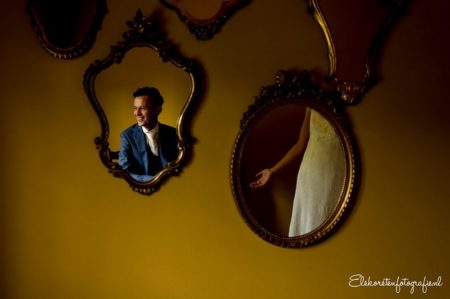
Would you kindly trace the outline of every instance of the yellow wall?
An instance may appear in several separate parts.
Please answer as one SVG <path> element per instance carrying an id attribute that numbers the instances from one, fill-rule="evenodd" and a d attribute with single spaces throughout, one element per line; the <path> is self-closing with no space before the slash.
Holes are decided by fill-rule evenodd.
<path id="1" fill-rule="evenodd" d="M 325 41 L 319 27 L 307 13 L 305 1 L 255 1 L 232 17 L 211 41 L 196 41 L 171 10 L 161 9 L 169 37 L 186 56 L 200 60 L 206 72 L 207 91 L 192 126 L 192 133 L 197 139 L 192 160 L 180 177 L 170 179 L 159 192 L 149 197 L 130 191 L 126 183 L 109 175 L 97 156 L 93 140 L 100 132 L 99 122 L 83 91 L 82 77 L 87 66 L 95 59 L 104 57 L 127 29 L 125 22 L 131 19 L 139 7 L 148 15 L 161 5 L 156 0 L 107 1 L 109 10 L 92 50 L 77 60 L 63 61 L 51 57 L 38 45 L 22 0 L 3 3 L 0 12 L 2 45 L 0 49 L 1 71 L 0 105 L 1 161 L 0 198 L 2 298 L 328 298 L 413 298 L 405 287 L 399 295 L 393 288 L 351 288 L 347 285 L 350 274 L 361 273 L 374 279 L 405 277 L 417 280 L 442 276 L 444 287 L 429 289 L 425 296 L 417 288 L 414 297 L 449 298 L 449 261 L 450 155 L 450 105 L 448 90 L 450 9 L 447 0 L 435 1 L 428 7 L 425 1 L 414 1 L 408 15 L 398 23 L 386 46 L 380 67 L 381 81 L 357 106 L 348 109 L 360 149 L 363 167 L 361 187 L 353 212 L 340 230 L 326 241 L 310 248 L 298 250 L 280 248 L 265 242 L 249 230 L 236 209 L 229 182 L 229 162 L 240 119 L 262 85 L 271 84 L 276 71 L 283 68 L 310 68 L 327 72 Z"/>

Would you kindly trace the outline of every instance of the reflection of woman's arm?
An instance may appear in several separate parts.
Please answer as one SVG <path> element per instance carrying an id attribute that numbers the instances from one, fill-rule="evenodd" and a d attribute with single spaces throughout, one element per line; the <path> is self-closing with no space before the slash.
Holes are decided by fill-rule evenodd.
<path id="1" fill-rule="evenodd" d="M 257 180 L 251 183 L 250 186 L 252 188 L 257 188 L 262 187 L 267 184 L 273 174 L 277 172 L 303 153 L 306 147 L 308 141 L 309 135 L 310 113 L 310 109 L 306 107 L 305 114 L 299 136 L 296 142 L 284 156 L 281 160 L 272 167 L 267 169 L 265 169 L 256 174 Z"/>

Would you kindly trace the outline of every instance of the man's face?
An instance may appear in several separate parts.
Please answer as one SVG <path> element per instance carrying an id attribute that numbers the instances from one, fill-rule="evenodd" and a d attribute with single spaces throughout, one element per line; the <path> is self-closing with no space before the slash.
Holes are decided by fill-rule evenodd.
<path id="1" fill-rule="evenodd" d="M 152 105 L 150 97 L 146 95 L 142 96 L 134 97 L 134 115 L 136 118 L 138 126 L 144 126 L 150 129 L 152 128 L 157 124 L 158 116 L 161 111 L 161 106 Z"/>

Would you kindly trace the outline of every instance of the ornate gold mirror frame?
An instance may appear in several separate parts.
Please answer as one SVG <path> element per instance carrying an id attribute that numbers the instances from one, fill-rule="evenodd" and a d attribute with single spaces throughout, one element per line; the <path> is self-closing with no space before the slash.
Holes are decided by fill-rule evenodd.
<path id="1" fill-rule="evenodd" d="M 32 26 L 36 32 L 39 41 L 45 50 L 55 57 L 63 59 L 71 59 L 79 57 L 88 51 L 92 46 L 95 40 L 96 35 L 101 26 L 103 18 L 107 11 L 106 6 L 106 0 L 93 0 L 95 1 L 83 0 L 60 1 L 56 0 L 28 0 L 27 9 L 32 22 Z"/>
<path id="2" fill-rule="evenodd" d="M 359 160 L 347 118 L 341 107 L 342 102 L 338 92 L 326 92 L 315 83 L 314 76 L 306 71 L 280 71 L 277 75 L 275 84 L 261 88 L 260 92 L 241 120 L 241 128 L 236 140 L 231 161 L 231 177 L 232 189 L 236 204 L 241 215 L 250 228 L 261 238 L 277 246 L 293 248 L 309 246 L 323 239 L 336 229 L 347 213 L 356 191 L 356 180 L 359 175 Z M 305 125 L 305 118 L 308 119 L 309 140 L 305 151 L 292 163 L 294 166 L 284 171 L 273 172 L 271 181 L 263 186 L 256 186 L 254 181 L 258 179 L 258 171 L 270 167 L 283 156 L 299 138 L 299 133 Z M 328 190 L 327 203 L 328 213 L 321 216 L 297 214 L 296 201 L 306 203 L 304 190 L 320 190 L 312 199 L 316 199 L 324 194 L 321 190 Z M 317 143 L 316 136 L 323 136 L 323 131 L 332 143 Z M 311 159 L 308 151 L 327 160 Z M 318 206 L 308 210 L 314 212 L 322 208 Z M 308 173 L 301 170 L 308 169 Z"/>
<path id="3" fill-rule="evenodd" d="M 198 40 L 207 40 L 212 38 L 215 34 L 219 32 L 224 23 L 239 9 L 248 4 L 251 0 L 220 0 L 221 3 L 217 11 L 211 16 L 199 18 L 193 15 L 192 14 L 187 7 L 186 2 L 190 2 L 187 0 L 161 0 L 162 3 L 169 8 L 175 11 L 183 23 L 188 27 L 190 32 L 195 35 Z M 205 5 L 206 3 L 201 4 Z"/>
<path id="4" fill-rule="evenodd" d="M 406 10 L 411 0 L 373 0 L 369 1 L 349 0 L 344 1 L 324 0 L 308 0 L 308 10 L 320 26 L 325 36 L 328 49 L 329 69 L 328 75 L 331 83 L 341 94 L 341 98 L 348 104 L 355 104 L 378 80 L 376 70 L 381 48 L 390 30 L 398 19 Z M 361 74 L 351 74 L 356 69 L 361 69 Z M 342 54 L 346 54 L 348 58 L 344 60 Z M 353 67 L 353 71 L 347 71 Z"/>
<path id="5" fill-rule="evenodd" d="M 157 190 L 165 178 L 172 175 L 176 175 L 180 173 L 183 165 L 186 161 L 191 147 L 191 139 L 188 133 L 188 116 L 191 112 L 200 89 L 199 84 L 200 69 L 195 62 L 184 57 L 179 53 L 172 44 L 165 40 L 158 30 L 155 24 L 153 23 L 138 10 L 134 20 L 126 23 L 131 29 L 123 34 L 123 40 L 111 47 L 111 51 L 107 57 L 103 59 L 94 61 L 88 68 L 85 73 L 83 81 L 85 92 L 100 121 L 101 127 L 101 136 L 95 138 L 95 143 L 99 152 L 100 158 L 103 163 L 114 176 L 124 178 L 133 190 L 143 194 L 150 194 Z M 113 152 L 109 147 L 109 139 L 110 128 L 107 116 L 97 97 L 95 87 L 95 81 L 99 74 L 106 70 L 114 64 L 120 64 L 128 52 L 133 49 L 138 48 L 149 48 L 157 52 L 163 63 L 170 63 L 188 75 L 190 82 L 190 88 L 188 96 L 177 119 L 176 128 L 176 133 L 178 141 L 178 155 L 176 159 L 170 162 L 150 180 L 146 181 L 139 181 L 126 171 L 124 171 L 116 161 L 118 152 Z"/>

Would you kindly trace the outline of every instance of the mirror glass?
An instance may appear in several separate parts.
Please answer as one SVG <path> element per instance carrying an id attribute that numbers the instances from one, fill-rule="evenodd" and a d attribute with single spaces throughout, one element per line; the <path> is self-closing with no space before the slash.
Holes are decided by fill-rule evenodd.
<path id="1" fill-rule="evenodd" d="M 350 0 L 344 0 L 339 2 L 328 0 L 319 0 L 320 7 L 327 23 L 330 29 L 336 53 L 336 76 L 344 81 L 363 81 L 366 71 L 367 56 L 371 45 L 382 24 L 386 19 L 388 14 L 392 9 L 392 3 L 395 1 L 377 0 L 366 1 Z"/>
<path id="2" fill-rule="evenodd" d="M 260 223 L 269 230 L 279 235 L 293 237 L 309 233 L 318 227 L 327 220 L 335 209 L 342 191 L 346 171 L 344 150 L 336 130 L 330 122 L 315 109 L 303 104 L 285 104 L 266 112 L 248 132 L 249 136 L 243 154 L 242 170 L 243 180 L 248 182 L 250 188 L 246 190 L 249 206 Z M 265 170 L 270 171 L 270 178 L 265 184 L 263 174 Z M 291 161 L 284 163 L 283 159 L 291 150 L 292 156 Z"/>
<path id="3" fill-rule="evenodd" d="M 301 247 L 314 243 L 327 234 L 337 223 L 349 202 L 353 184 L 355 167 L 353 146 L 348 133 L 349 128 L 344 124 L 342 116 L 334 109 L 332 104 L 327 104 L 313 92 L 292 90 L 285 98 L 280 93 L 281 88 L 278 84 L 275 89 L 267 89 L 273 93 L 273 97 L 265 91 L 245 115 L 240 133 L 237 139 L 232 161 L 232 179 L 234 195 L 241 214 L 252 229 L 263 238 L 276 245 L 287 247 Z"/>
<path id="4" fill-rule="evenodd" d="M 106 12 L 106 0 L 100 0 L 93 1 L 83 0 L 68 0 L 64 1 L 52 0 L 28 0 L 28 9 L 32 22 L 34 28 L 42 45 L 49 53 L 58 58 L 66 59 L 70 59 L 78 57 L 87 52 L 94 42 L 96 33 L 100 29 L 102 20 Z"/>
<path id="5" fill-rule="evenodd" d="M 192 20 L 197 20 L 197 22 L 201 22 L 201 20 L 209 20 L 215 16 L 219 12 L 223 6 L 237 3 L 240 0 L 214 0 L 210 1 L 198 0 L 164 0 L 166 3 L 175 7 L 185 16 L 190 18 Z"/>
<path id="6" fill-rule="evenodd" d="M 191 86 L 191 82 L 189 76 L 174 65 L 169 63 L 162 63 L 160 58 L 157 52 L 145 47 L 138 47 L 128 51 L 120 64 L 114 64 L 97 76 L 95 84 L 96 94 L 99 102 L 108 118 L 110 131 L 109 144 L 111 151 L 118 152 L 120 148 L 120 134 L 127 128 L 136 123 L 136 119 L 133 112 L 134 101 L 133 100 L 133 93 L 139 88 L 148 86 L 157 88 L 164 100 L 161 113 L 157 116 L 160 123 L 176 128 L 178 119 L 190 92 Z"/>

